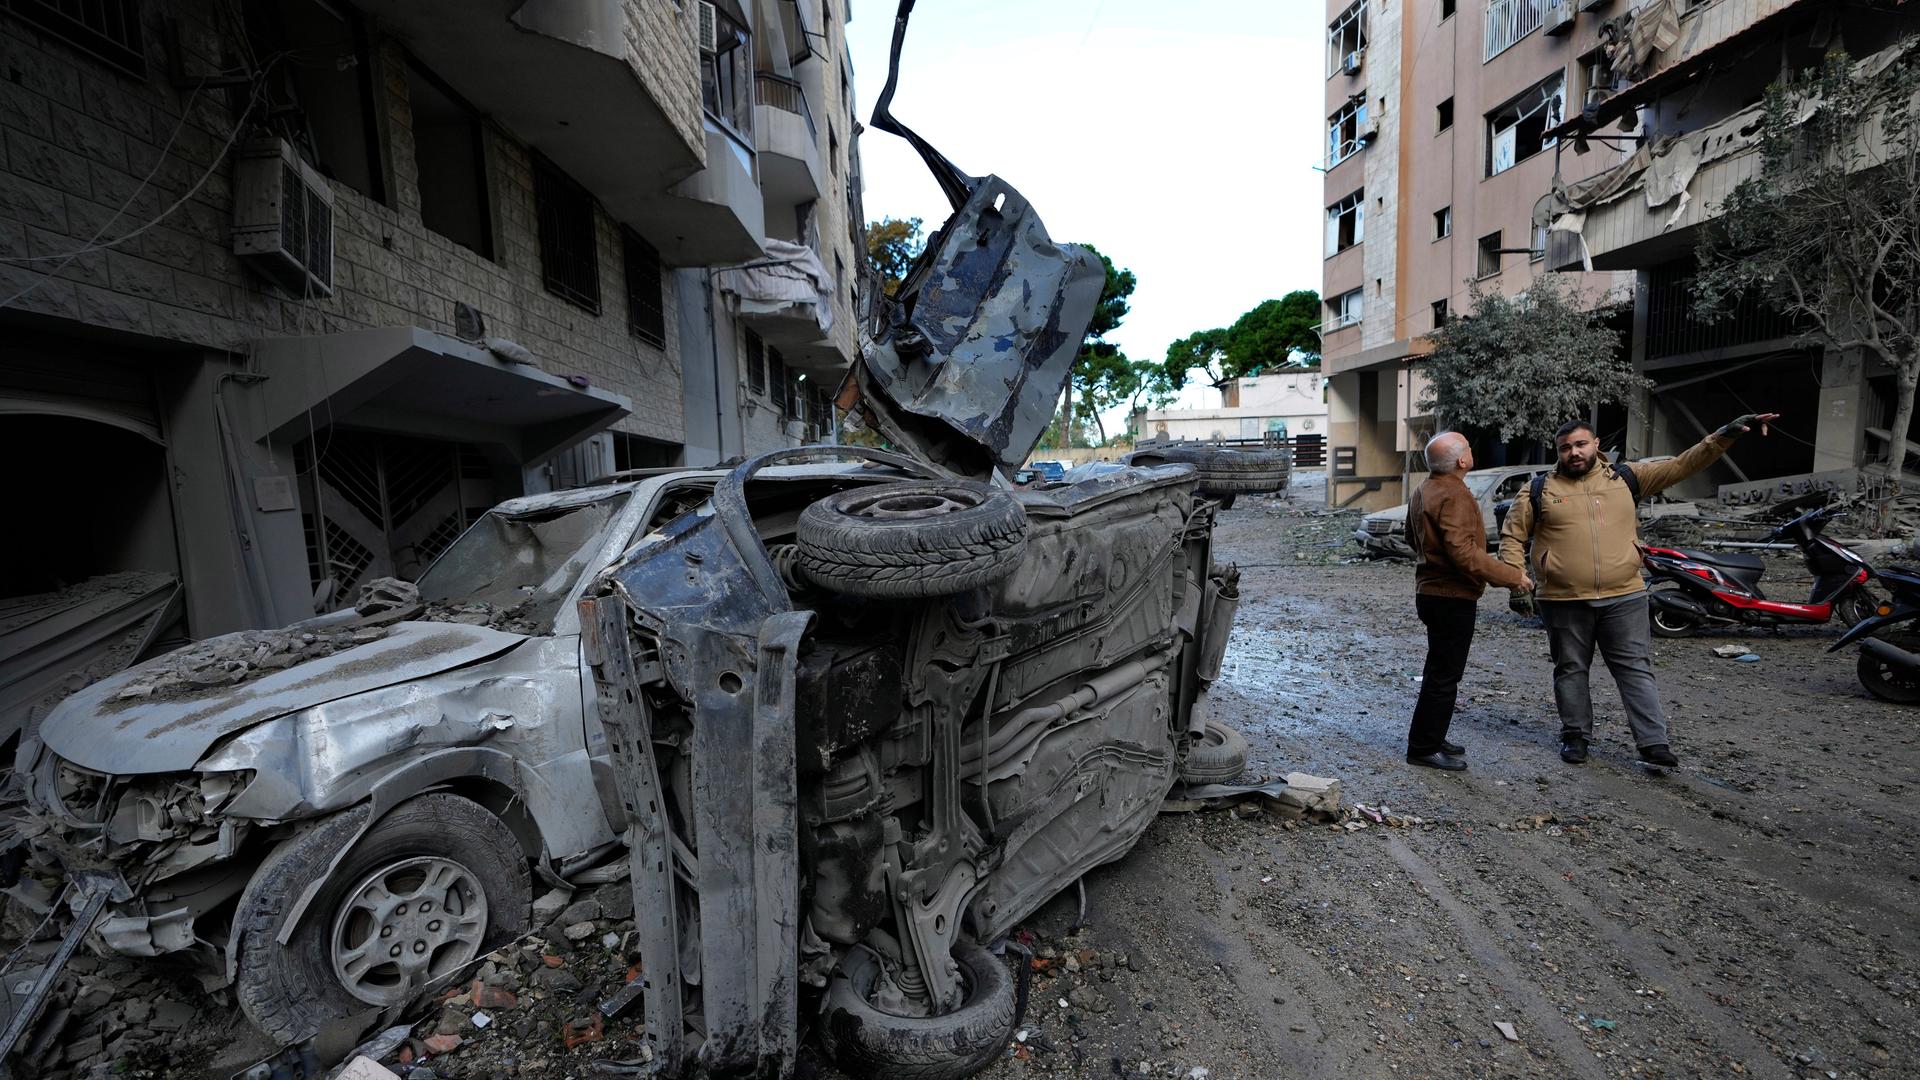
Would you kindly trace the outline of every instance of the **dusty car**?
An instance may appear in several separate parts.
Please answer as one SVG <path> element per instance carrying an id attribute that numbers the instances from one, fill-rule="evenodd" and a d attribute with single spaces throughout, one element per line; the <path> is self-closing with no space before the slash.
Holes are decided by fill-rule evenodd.
<path id="1" fill-rule="evenodd" d="M 779 451 L 724 470 L 683 470 L 506 502 L 485 515 L 412 585 L 384 581 L 352 609 L 284 629 L 214 638 L 138 666 L 71 697 L 48 716 L 17 759 L 35 829 L 14 894 L 78 886 L 70 945 L 196 961 L 261 1030 L 286 1043 L 417 1000 L 529 925 L 531 881 L 556 882 L 627 853 L 634 893 L 647 1034 L 663 1071 L 785 1076 L 812 1034 L 856 1075 L 968 1076 L 1001 1052 L 1014 1020 L 1013 976 L 988 947 L 1051 896 L 1134 844 L 1177 779 L 1228 780 L 1245 764 L 1246 744 L 1197 704 L 1218 667 L 1237 601 L 1237 572 L 1211 562 L 1213 512 L 1190 465 L 1129 468 L 1080 483 L 1012 491 L 1005 484 L 1048 424 L 1105 276 L 1086 251 L 1053 243 L 1020 194 L 998 178 L 965 176 L 887 115 L 890 79 L 873 124 L 910 137 L 955 206 L 897 291 L 868 312 L 847 393 L 896 453 L 841 446 Z"/>
<path id="2" fill-rule="evenodd" d="M 1553 469 L 1553 463 L 1535 465 L 1513 466 L 1477 470 L 1467 473 L 1463 478 L 1469 490 L 1480 504 L 1490 547 L 1497 547 L 1499 534 L 1495 511 L 1496 504 L 1508 502 L 1524 492 L 1533 475 Z M 1403 504 L 1365 515 L 1354 533 L 1355 540 L 1372 555 L 1411 558 L 1413 553 L 1406 540 L 1405 529 L 1407 506 Z"/>

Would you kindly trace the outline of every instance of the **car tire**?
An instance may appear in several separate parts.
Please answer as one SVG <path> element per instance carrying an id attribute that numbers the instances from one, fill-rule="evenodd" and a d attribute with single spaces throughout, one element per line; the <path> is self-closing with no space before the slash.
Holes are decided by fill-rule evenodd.
<path id="1" fill-rule="evenodd" d="M 933 1017 L 903 1017 L 884 1012 L 872 1003 L 872 993 L 881 969 L 878 955 L 864 945 L 848 950 L 830 979 L 821 1034 L 823 1046 L 842 1070 L 858 1080 L 959 1080 L 982 1071 L 1004 1051 L 1015 1023 L 1016 1001 L 1014 979 L 1004 964 L 983 946 L 963 940 L 954 950 L 966 988 L 966 998 L 956 1010 Z"/>
<path id="2" fill-rule="evenodd" d="M 998 581 L 1012 571 L 1024 553 L 1028 524 L 1025 511 L 1010 492 L 982 484 L 957 481 L 913 481 L 870 486 L 838 493 L 805 507 L 797 524 L 798 561 L 805 578 L 831 591 L 850 596 L 895 599 L 949 596 Z"/>
<path id="3" fill-rule="evenodd" d="M 1250 752 L 1248 743 L 1240 732 L 1221 722 L 1210 718 L 1205 720 L 1203 729 L 1190 745 L 1187 757 L 1180 770 L 1180 778 L 1183 782 L 1196 785 L 1229 782 L 1239 777 L 1245 771 Z"/>
<path id="4" fill-rule="evenodd" d="M 1138 465 L 1167 464 L 1187 464 L 1193 466 L 1199 478 L 1198 488 L 1202 494 L 1219 495 L 1278 492 L 1286 489 L 1290 475 L 1290 453 L 1283 450 L 1238 450 L 1204 445 L 1188 446 L 1173 445 L 1166 447 L 1134 452 L 1130 463 Z"/>
<path id="5" fill-rule="evenodd" d="M 472 801 L 448 793 L 428 793 L 399 805 L 369 828 L 320 887 L 286 946 L 277 941 L 284 915 L 358 832 L 370 811 L 364 806 L 337 814 L 278 846 L 259 866 L 242 895 L 234 919 L 234 942 L 239 951 L 235 990 L 242 1011 L 264 1034 L 287 1046 L 313 1036 L 334 1022 L 386 1004 L 362 995 L 372 993 L 403 1001 L 425 984 L 480 956 L 497 941 L 525 932 L 530 920 L 530 883 L 522 847 L 500 819 Z M 394 938 L 403 958 L 419 956 L 412 976 L 366 947 L 367 967 L 355 973 L 358 994 L 344 982 L 336 960 L 356 941 L 366 946 Z M 402 910 L 377 918 L 366 905 L 383 896 Z M 358 962 L 339 961 L 351 970 Z"/>

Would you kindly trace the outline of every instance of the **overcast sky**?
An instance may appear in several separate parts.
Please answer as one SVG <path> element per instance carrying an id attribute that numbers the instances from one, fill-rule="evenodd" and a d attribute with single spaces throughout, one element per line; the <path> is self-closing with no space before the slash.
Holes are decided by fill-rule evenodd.
<path id="1" fill-rule="evenodd" d="M 1322 4 L 1288 0 L 919 0 L 908 33 L 892 112 L 968 173 L 1000 175 L 1030 199 L 1056 240 L 1090 243 L 1139 277 L 1131 312 L 1114 338 L 1131 358 L 1161 360 L 1169 343 L 1199 329 L 1226 325 L 1260 301 L 1321 284 L 1320 221 L 1325 34 Z M 867 219 L 921 217 L 931 230 L 950 212 L 927 170 L 903 139 L 870 128 L 861 139 Z M 895 4 L 892 0 L 854 0 L 848 38 L 856 75 L 855 95 L 863 125 L 885 80 Z M 1218 405 L 1218 395 L 1208 390 L 1183 404 Z"/>

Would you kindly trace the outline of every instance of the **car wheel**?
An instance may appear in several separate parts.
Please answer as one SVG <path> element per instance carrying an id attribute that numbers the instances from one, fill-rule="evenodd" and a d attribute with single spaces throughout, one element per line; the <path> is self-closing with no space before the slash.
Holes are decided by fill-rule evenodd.
<path id="1" fill-rule="evenodd" d="M 797 523 L 799 566 L 809 581 L 844 595 L 880 598 L 919 598 L 952 595 L 995 582 L 1010 573 L 1023 555 L 1029 523 L 1024 510 L 1010 492 L 984 485 L 957 481 L 918 481 L 876 485 L 839 493 L 806 506 Z"/>
<path id="2" fill-rule="evenodd" d="M 1290 474 L 1290 454 L 1283 450 L 1239 450 L 1210 446 L 1174 446 L 1134 453 L 1130 462 L 1137 465 L 1168 464 L 1187 464 L 1193 466 L 1199 478 L 1198 488 L 1203 495 L 1226 495 L 1244 493 L 1267 493 L 1285 490 Z"/>
<path id="3" fill-rule="evenodd" d="M 928 1017 L 903 1017 L 881 1011 L 872 1001 L 880 972 L 880 959 L 872 949 L 858 945 L 845 954 L 830 981 L 822 1030 L 822 1043 L 843 1071 L 861 1080 L 884 1077 L 905 1080 L 958 1080 L 981 1071 L 1002 1053 L 1011 1035 L 1015 1018 L 1016 996 L 1012 974 L 991 952 L 972 942 L 960 942 L 953 951 L 967 992 L 961 1005 L 949 1013 Z"/>
<path id="4" fill-rule="evenodd" d="M 1180 771 L 1180 779 L 1189 784 L 1225 783 L 1238 778 L 1245 770 L 1250 753 L 1247 741 L 1237 730 L 1217 720 L 1207 719 L 1201 733 L 1193 741 Z"/>
<path id="5" fill-rule="evenodd" d="M 341 847 L 350 842 L 370 811 L 363 807 L 336 815 L 276 848 L 255 872 L 236 909 L 234 938 L 240 953 L 235 991 L 244 1014 L 263 1032 L 283 1044 L 298 1042 L 355 1013 L 405 1002 L 424 987 L 482 954 L 488 943 L 524 932 L 529 922 L 530 880 L 521 848 L 502 821 L 479 805 L 449 793 L 430 793 L 408 800 L 375 823 L 324 881 L 286 945 L 278 943 L 283 914 L 324 874 Z"/>

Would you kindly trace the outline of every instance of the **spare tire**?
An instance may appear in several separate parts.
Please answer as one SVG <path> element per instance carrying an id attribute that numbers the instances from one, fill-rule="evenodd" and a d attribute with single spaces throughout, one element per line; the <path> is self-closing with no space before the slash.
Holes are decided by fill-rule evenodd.
<path id="1" fill-rule="evenodd" d="M 1165 464 L 1187 464 L 1193 466 L 1199 477 L 1198 487 L 1202 494 L 1223 496 L 1232 494 L 1275 492 L 1285 490 L 1290 479 L 1291 458 L 1288 450 L 1238 450 L 1214 446 L 1173 444 L 1134 452 L 1130 463 L 1138 465 Z"/>
<path id="2" fill-rule="evenodd" d="M 1238 778 L 1245 770 L 1251 750 L 1244 736 L 1227 724 L 1208 718 L 1199 736 L 1194 738 L 1185 761 L 1180 770 L 1180 780 L 1190 784 L 1226 783 Z"/>
<path id="3" fill-rule="evenodd" d="M 912 481 L 863 487 L 829 496 L 806 507 L 799 518 L 796 537 L 800 570 L 816 585 L 846 595 L 877 598 L 923 598 L 956 594 L 994 582 L 1009 574 L 1023 555 L 1028 528 L 1027 514 L 1010 492 L 986 485 L 961 481 Z"/>
<path id="4" fill-rule="evenodd" d="M 963 940 L 952 950 L 967 991 L 962 1005 L 947 1014 L 929 1017 L 902 1017 L 881 1011 L 871 1000 L 880 971 L 879 957 L 867 946 L 856 946 L 843 957 L 829 984 L 821 1033 L 823 1045 L 843 1071 L 861 1080 L 886 1077 L 902 1080 L 959 1080 L 985 1069 L 1004 1051 L 1015 1023 L 1016 999 L 1014 980 L 1005 965 L 983 946 Z"/>

